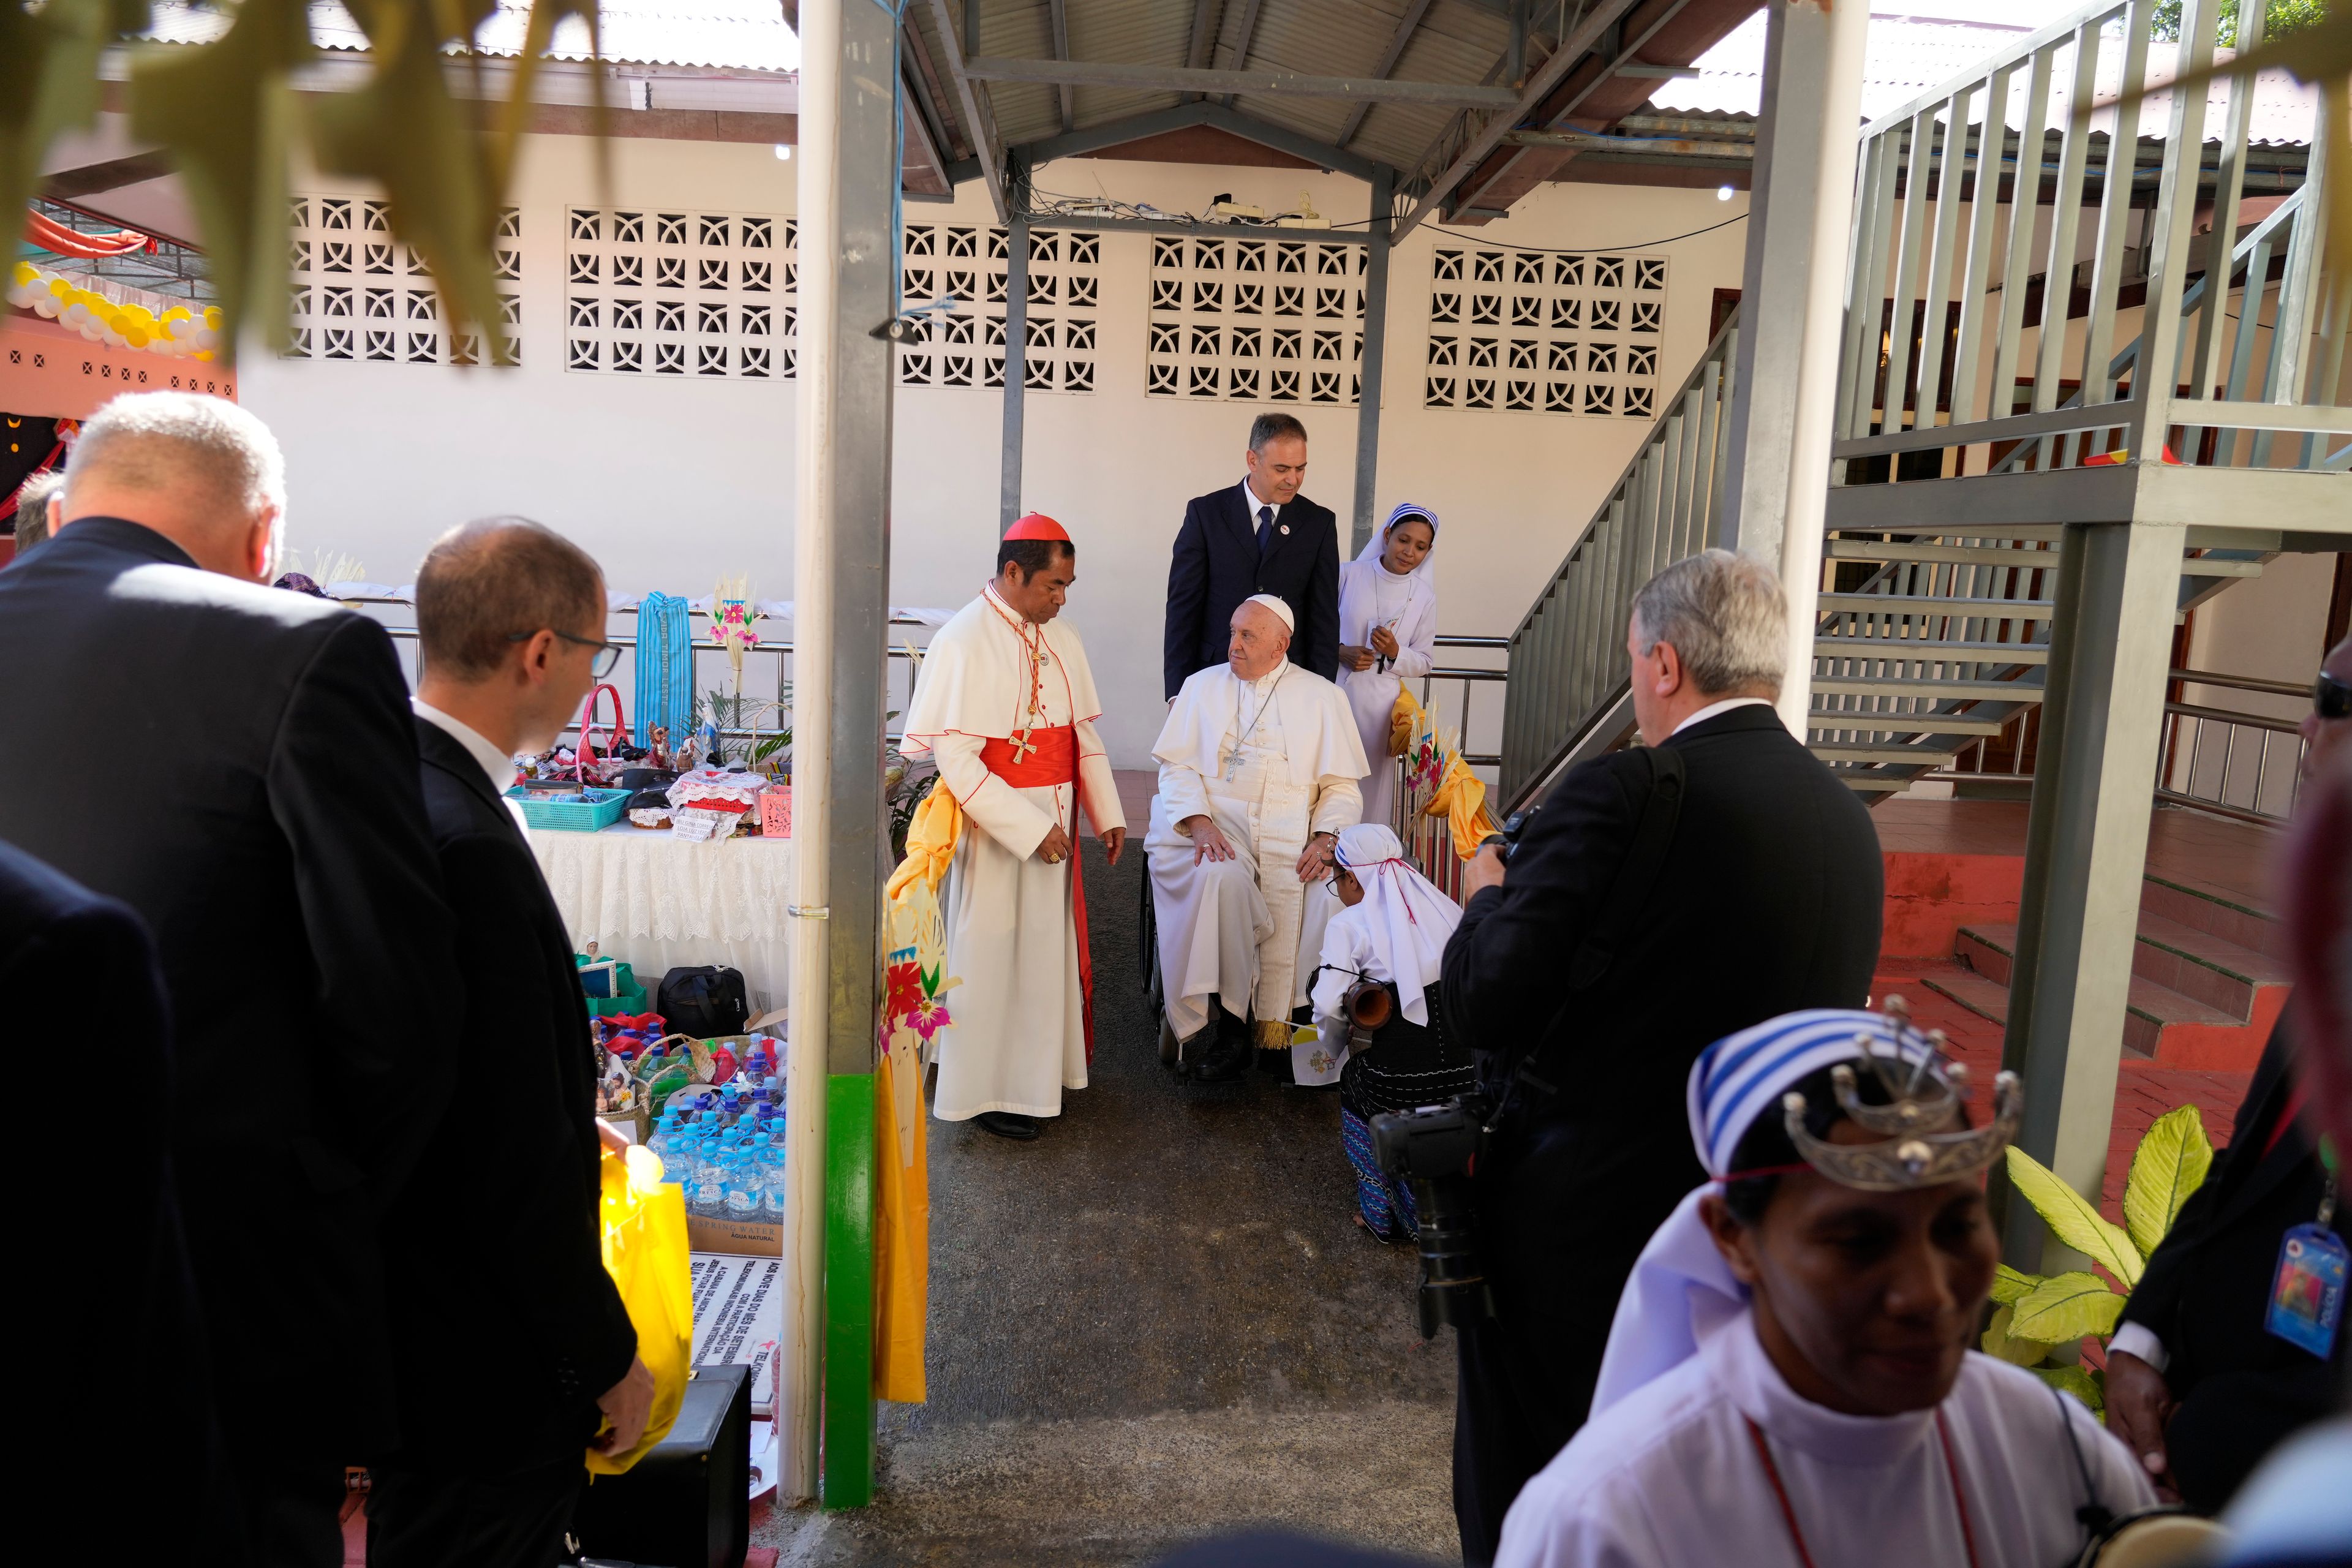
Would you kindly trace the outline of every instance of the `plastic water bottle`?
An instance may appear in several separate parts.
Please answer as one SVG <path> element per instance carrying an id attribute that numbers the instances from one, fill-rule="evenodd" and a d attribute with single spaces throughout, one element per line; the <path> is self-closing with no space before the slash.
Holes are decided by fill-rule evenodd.
<path id="1" fill-rule="evenodd" d="M 761 1197 L 761 1181 L 758 1164 L 747 1152 L 739 1151 L 725 1159 L 724 1197 L 727 1215 L 731 1219 L 749 1221 L 757 1217 Z"/>
<path id="2" fill-rule="evenodd" d="M 761 1218 L 780 1223 L 785 1218 L 787 1171 L 781 1136 L 772 1140 L 764 1153 L 761 1174 Z"/>
<path id="3" fill-rule="evenodd" d="M 698 1142 L 694 1154 L 693 1184 L 688 1192 L 689 1208 L 696 1213 L 714 1217 L 722 1215 L 725 1207 L 723 1180 L 717 1141 L 713 1139 Z"/>
<path id="4" fill-rule="evenodd" d="M 665 1112 L 647 1139 L 646 1147 L 662 1159 L 665 1182 L 678 1182 L 684 1177 L 683 1163 L 676 1150 L 679 1136 L 679 1119 L 675 1112 Z"/>

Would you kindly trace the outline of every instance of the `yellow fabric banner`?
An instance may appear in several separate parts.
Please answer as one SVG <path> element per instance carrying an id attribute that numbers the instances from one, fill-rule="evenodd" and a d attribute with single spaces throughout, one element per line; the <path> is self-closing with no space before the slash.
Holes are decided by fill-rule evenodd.
<path id="1" fill-rule="evenodd" d="M 1465 861 L 1475 857 L 1481 841 L 1499 831 L 1486 805 L 1486 786 L 1469 769 L 1458 751 L 1447 751 L 1440 783 L 1423 810 L 1423 816 L 1448 819 L 1457 857 Z"/>
<path id="2" fill-rule="evenodd" d="M 925 1400 L 924 1355 L 928 1288 L 929 1204 L 923 1102 L 924 1049 L 950 1018 L 941 997 L 960 982 L 945 973 L 945 934 L 938 890 L 951 863 L 964 824 L 959 802 L 940 783 L 918 805 L 908 824 L 906 856 L 886 885 L 886 994 L 876 1075 L 876 1226 L 874 1254 L 873 1391 L 878 1398 L 911 1403 Z"/>
<path id="3" fill-rule="evenodd" d="M 908 1029 L 899 1028 L 877 1062 L 876 1085 L 877 1195 L 875 1239 L 873 1388 L 877 1398 L 912 1403 L 925 1400 L 924 1360 L 928 1285 L 928 1181 L 921 1100 L 922 1068 Z M 901 1138 L 909 1118 L 901 1114 L 903 1100 L 911 1110 L 911 1138 Z"/>
<path id="4" fill-rule="evenodd" d="M 908 824 L 906 856 L 886 884 L 886 900 L 898 900 L 908 887 L 919 878 L 935 895 L 950 867 L 962 828 L 962 812 L 953 795 L 942 784 L 935 785 L 916 809 Z"/>
<path id="5" fill-rule="evenodd" d="M 637 1335 L 637 1353 L 654 1376 L 656 1390 L 649 1419 L 637 1444 L 618 1455 L 586 1450 L 585 1464 L 592 1475 L 623 1474 L 668 1434 L 677 1418 L 690 1369 L 693 1325 L 688 1243 L 683 1190 L 677 1184 L 662 1182 L 660 1158 L 643 1147 L 631 1147 L 625 1161 L 607 1149 L 602 1157 L 600 1214 L 603 1264 L 616 1286 Z"/>

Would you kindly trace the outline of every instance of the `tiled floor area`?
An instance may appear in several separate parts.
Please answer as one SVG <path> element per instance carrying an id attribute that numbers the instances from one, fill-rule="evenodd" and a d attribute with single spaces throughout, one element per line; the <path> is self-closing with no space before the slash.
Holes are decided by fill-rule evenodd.
<path id="1" fill-rule="evenodd" d="M 2264 911 L 2275 907 L 2271 893 L 2272 863 L 2284 837 L 2276 831 L 2184 809 L 2159 807 L 2150 820 L 2147 873 L 2201 894 Z M 2023 857 L 2029 808 L 2023 802 L 1916 800 L 1897 797 L 1878 805 L 1872 814 L 1884 849 L 1891 853 Z"/>

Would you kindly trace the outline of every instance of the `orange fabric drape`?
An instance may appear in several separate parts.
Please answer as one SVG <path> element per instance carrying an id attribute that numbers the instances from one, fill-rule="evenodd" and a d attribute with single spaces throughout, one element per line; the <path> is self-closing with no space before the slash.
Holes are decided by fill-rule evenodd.
<path id="1" fill-rule="evenodd" d="M 142 251 L 152 253 L 158 248 L 156 240 L 142 233 L 128 229 L 101 234 L 83 233 L 60 225 L 38 213 L 27 210 L 25 238 L 43 250 L 86 258 L 100 258 L 121 256 Z"/>

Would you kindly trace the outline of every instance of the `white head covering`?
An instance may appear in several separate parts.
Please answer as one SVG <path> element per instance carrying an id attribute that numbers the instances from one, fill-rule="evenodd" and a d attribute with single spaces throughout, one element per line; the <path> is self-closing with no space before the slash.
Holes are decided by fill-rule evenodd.
<path id="1" fill-rule="evenodd" d="M 1262 605 L 1276 615 L 1283 623 L 1286 630 L 1296 634 L 1296 617 L 1289 605 L 1280 597 L 1268 594 L 1257 594 L 1249 596 L 1244 603 Z"/>
<path id="2" fill-rule="evenodd" d="M 1871 1050 L 1910 1064 L 1938 1054 L 1926 1035 L 1906 1026 L 1899 1033 L 1884 1015 L 1852 1009 L 1814 1009 L 1784 1015 L 1715 1042 L 1695 1062 L 1686 1087 L 1689 1123 L 1696 1154 L 1711 1179 L 1688 1194 L 1647 1243 L 1618 1303 L 1590 1413 L 1592 1416 L 1696 1354 L 1699 1344 L 1746 1310 L 1749 1295 L 1723 1261 L 1697 1212 L 1703 1196 L 1720 1190 L 1738 1146 L 1759 1116 L 1779 1113 L 1780 1099 L 1790 1087 L 1814 1073 L 1863 1054 L 1856 1037 L 1867 1037 Z"/>
<path id="3" fill-rule="evenodd" d="M 1356 559 L 1359 563 L 1377 563 L 1381 562 L 1389 532 L 1402 521 L 1413 518 L 1425 521 L 1434 536 L 1440 526 L 1438 515 L 1427 507 L 1405 501 L 1395 507 L 1381 528 L 1372 531 Z M 1433 589 L 1434 551 L 1433 546 L 1409 576 Z"/>
<path id="4" fill-rule="evenodd" d="M 1462 910 L 1405 860 L 1402 844 L 1391 827 L 1365 822 L 1341 830 L 1336 842 L 1336 861 L 1354 875 L 1365 896 L 1360 909 L 1368 915 L 1370 932 L 1397 985 L 1403 1014 L 1411 1022 L 1426 1026 L 1429 1021 L 1424 989 L 1439 979 L 1444 946 L 1461 920 Z"/>

